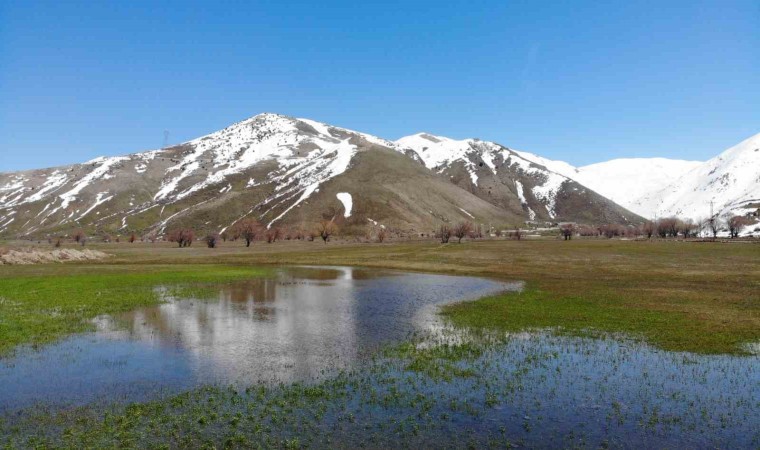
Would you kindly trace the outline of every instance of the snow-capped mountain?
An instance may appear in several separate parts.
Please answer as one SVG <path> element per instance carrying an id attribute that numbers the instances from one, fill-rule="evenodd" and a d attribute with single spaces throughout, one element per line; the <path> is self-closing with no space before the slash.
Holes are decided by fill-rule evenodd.
<path id="1" fill-rule="evenodd" d="M 653 190 L 641 196 L 631 208 L 641 211 L 654 212 L 658 217 L 671 216 L 688 217 L 694 219 L 708 218 L 711 212 L 720 216 L 743 215 L 760 210 L 760 133 L 728 149 L 717 156 L 692 168 L 659 189 Z"/>
<path id="2" fill-rule="evenodd" d="M 474 139 L 456 140 L 427 133 L 420 133 L 395 140 L 398 146 L 414 150 L 426 166 L 435 172 L 450 177 L 452 181 L 482 198 L 505 208 L 521 208 L 529 219 L 555 221 L 560 218 L 589 222 L 607 222 L 624 223 L 637 220 L 636 216 L 582 185 L 563 172 L 574 172 L 575 168 L 566 163 L 548 160 L 529 153 L 516 151 L 496 143 Z"/>
<path id="3" fill-rule="evenodd" d="M 362 229 L 371 224 L 382 224 L 403 232 L 429 232 L 442 223 L 466 219 L 485 224 L 511 226 L 528 219 L 631 222 L 640 218 L 574 181 L 523 158 L 519 154 L 497 144 L 475 140 L 457 141 L 418 136 L 421 140 L 441 139 L 434 152 L 414 143 L 412 137 L 395 142 L 319 122 L 273 114 L 261 114 L 214 133 L 171 147 L 119 157 L 104 157 L 71 166 L 0 174 L 0 235 L 39 236 L 83 228 L 104 234 L 153 231 L 162 232 L 173 225 L 190 225 L 202 231 L 222 231 L 243 217 L 255 217 L 267 225 L 307 227 L 324 217 L 339 217 L 346 231 Z"/>
<path id="4" fill-rule="evenodd" d="M 654 212 L 640 204 L 640 199 L 651 192 L 660 190 L 702 163 L 698 161 L 677 160 L 662 158 L 622 158 L 584 166 L 578 168 L 575 179 L 625 207 L 645 217 L 651 217 Z"/>
<path id="5" fill-rule="evenodd" d="M 684 218 L 703 219 L 709 216 L 712 202 L 713 214 L 724 217 L 735 215 L 743 215 L 757 211 L 760 206 L 760 133 L 734 146 L 707 162 L 677 160 L 661 158 L 643 158 L 617 159 L 580 167 L 575 167 L 565 162 L 551 160 L 525 152 L 516 152 L 526 159 L 575 180 L 645 218 L 676 216 Z"/>

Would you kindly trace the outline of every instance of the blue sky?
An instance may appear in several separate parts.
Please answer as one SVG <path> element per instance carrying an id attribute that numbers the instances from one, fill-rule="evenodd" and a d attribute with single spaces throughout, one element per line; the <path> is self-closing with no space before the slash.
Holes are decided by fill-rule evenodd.
<path id="1" fill-rule="evenodd" d="M 615 158 L 659 156 L 686 159 L 706 159 L 760 131 L 760 9 L 758 1 L 578 1 L 408 2 L 216 2 L 73 2 L 0 1 L 0 171 L 51 166 L 160 147 L 167 129 L 173 144 L 203 135 L 263 111 L 314 119 L 394 139 L 423 130 L 456 138 L 477 137 L 579 165 Z"/>

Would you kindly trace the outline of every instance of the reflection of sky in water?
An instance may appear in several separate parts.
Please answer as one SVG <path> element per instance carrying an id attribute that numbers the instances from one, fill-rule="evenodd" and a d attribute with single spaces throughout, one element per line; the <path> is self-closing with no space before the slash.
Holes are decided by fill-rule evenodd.
<path id="1" fill-rule="evenodd" d="M 180 300 L 133 311 L 114 320 L 104 316 L 97 320 L 99 332 L 75 336 L 37 351 L 21 351 L 17 357 L 0 362 L 0 409 L 17 407 L 36 402 L 80 403 L 95 400 L 143 400 L 165 390 L 171 392 L 209 383 L 244 385 L 258 381 L 287 382 L 309 380 L 353 365 L 358 359 L 383 345 L 404 339 L 413 332 L 430 330 L 437 322 L 434 305 L 479 297 L 517 287 L 506 283 L 478 278 L 346 269 L 291 268 L 281 270 L 275 278 L 250 280 L 220 287 L 217 301 Z"/>

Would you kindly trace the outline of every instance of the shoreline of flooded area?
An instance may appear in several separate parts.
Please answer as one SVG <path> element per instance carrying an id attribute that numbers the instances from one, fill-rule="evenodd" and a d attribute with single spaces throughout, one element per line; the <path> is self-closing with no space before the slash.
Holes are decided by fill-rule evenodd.
<path id="1" fill-rule="evenodd" d="M 164 302 L 117 315 L 96 317 L 97 332 L 72 336 L 36 350 L 22 349 L 14 357 L 0 361 L 0 411 L 38 404 L 78 405 L 93 401 L 145 401 L 159 394 L 177 392 L 208 384 L 244 386 L 256 383 L 290 383 L 323 379 L 339 370 L 351 368 L 383 346 L 406 339 L 417 333 L 428 332 L 442 323 L 436 312 L 439 305 L 521 289 L 521 283 L 510 283 L 482 278 L 400 272 L 346 267 L 293 267 L 278 269 L 274 275 L 203 288 L 202 298 L 171 286 L 160 286 L 156 288 Z"/>

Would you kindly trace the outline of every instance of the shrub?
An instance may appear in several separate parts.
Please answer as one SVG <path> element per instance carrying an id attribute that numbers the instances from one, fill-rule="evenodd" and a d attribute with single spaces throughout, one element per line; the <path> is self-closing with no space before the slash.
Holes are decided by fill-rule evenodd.
<path id="1" fill-rule="evenodd" d="M 83 230 L 79 229 L 80 230 L 76 230 L 73 234 L 73 238 L 75 242 L 79 243 L 85 236 L 85 235 Z"/>
<path id="2" fill-rule="evenodd" d="M 217 245 L 220 238 L 219 234 L 214 233 L 210 233 L 205 237 L 205 241 L 207 245 L 208 248 L 215 248 Z"/>
<path id="3" fill-rule="evenodd" d="M 567 224 L 562 224 L 560 227 L 560 232 L 561 234 L 564 238 L 564 240 L 571 240 L 573 235 L 575 232 L 576 228 L 574 224 L 570 223 L 565 223 Z"/>
<path id="4" fill-rule="evenodd" d="M 266 237 L 267 243 L 271 243 L 275 242 L 282 237 L 283 233 L 282 229 L 278 227 L 276 227 L 269 229 L 266 233 Z"/>
<path id="5" fill-rule="evenodd" d="M 167 240 L 178 243 L 178 247 L 190 247 L 194 239 L 194 231 L 189 228 L 177 228 L 170 231 L 167 235 Z"/>

